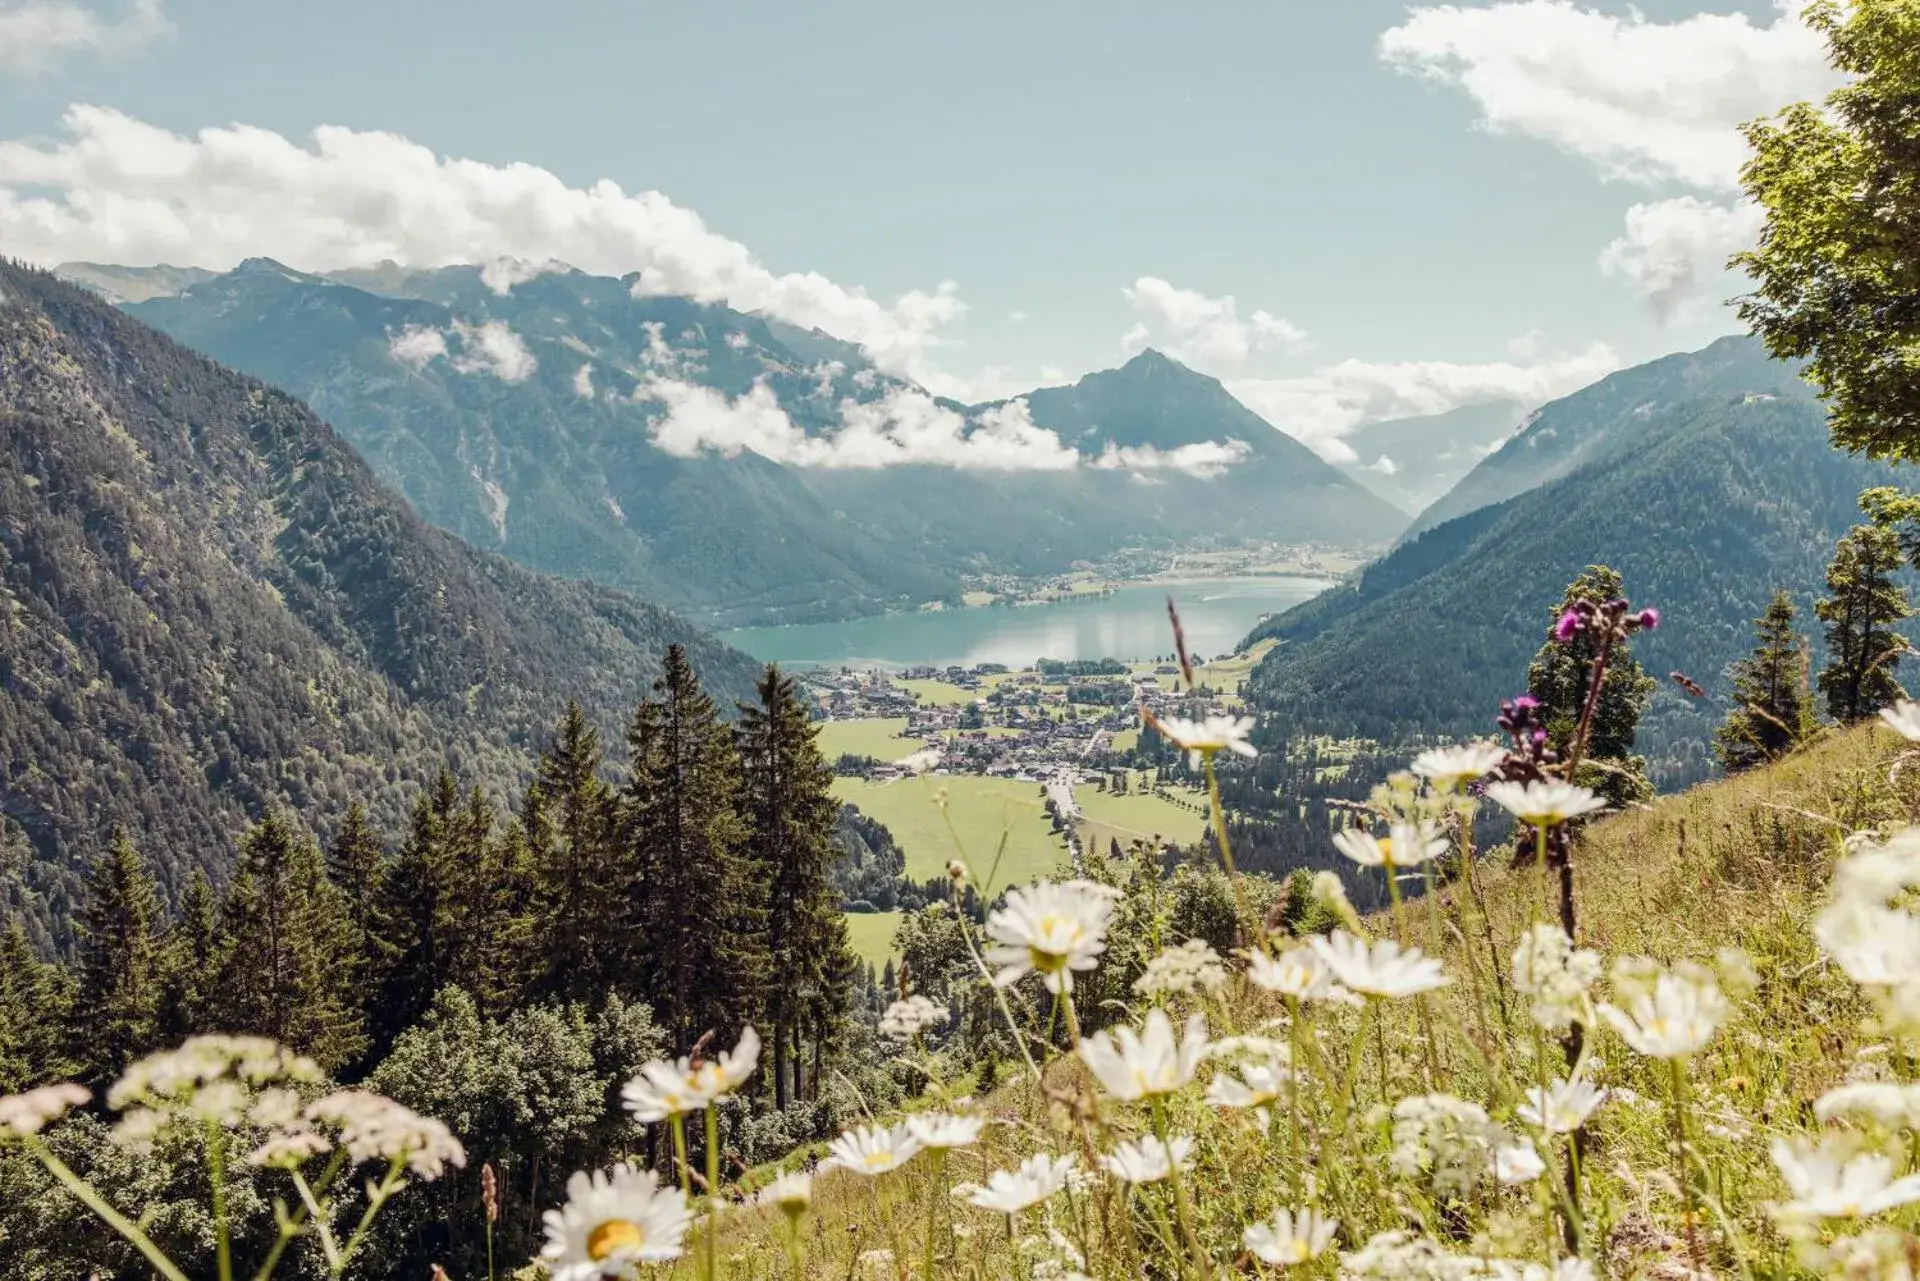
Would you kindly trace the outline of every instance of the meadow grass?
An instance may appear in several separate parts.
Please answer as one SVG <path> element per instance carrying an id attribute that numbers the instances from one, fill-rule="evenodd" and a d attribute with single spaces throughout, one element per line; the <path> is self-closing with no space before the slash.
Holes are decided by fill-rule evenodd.
<path id="1" fill-rule="evenodd" d="M 1135 840 L 1148 840 L 1157 837 L 1187 846 L 1201 839 L 1208 825 L 1205 792 L 1182 789 L 1179 794 L 1194 806 L 1188 809 L 1156 793 L 1118 795 L 1083 786 L 1074 794 L 1086 819 L 1079 825 L 1087 848 L 1104 855 L 1115 838 L 1124 850 Z"/>
<path id="2" fill-rule="evenodd" d="M 823 757 L 831 763 L 845 753 L 891 763 L 911 755 L 927 746 L 926 739 L 901 736 L 909 723 L 906 717 L 888 717 L 829 721 L 819 724 L 818 744 Z"/>
<path id="3" fill-rule="evenodd" d="M 1067 856 L 1062 837 L 1050 830 L 1038 784 L 976 776 L 929 775 L 878 784 L 855 778 L 836 778 L 833 795 L 889 828 L 905 854 L 907 875 L 917 881 L 942 875 L 956 852 L 954 835 L 935 798 L 945 791 L 953 825 L 975 873 L 984 878 L 1004 832 L 1007 842 L 996 885 L 1018 885 L 1053 873 Z"/>
<path id="4" fill-rule="evenodd" d="M 986 687 L 979 690 L 971 690 L 943 680 L 914 680 L 898 679 L 893 682 L 895 686 L 912 694 L 918 702 L 932 707 L 965 706 L 984 696 Z"/>
<path id="5" fill-rule="evenodd" d="M 1585 1253 L 1606 1261 L 1608 1276 L 1686 1281 L 1706 1275 L 1808 1276 L 1769 1207 L 1790 1195 L 1766 1153 L 1770 1136 L 1808 1132 L 1813 1099 L 1882 1056 L 1884 1040 L 1862 1026 L 1868 1003 L 1817 949 L 1809 930 L 1852 832 L 1889 830 L 1920 820 L 1920 771 L 1901 759 L 1912 746 L 1876 725 L 1830 733 L 1777 764 L 1595 822 L 1579 835 L 1573 860 L 1581 945 L 1660 961 L 1729 965 L 1721 948 L 1741 948 L 1759 979 L 1751 990 L 1730 989 L 1734 1010 L 1707 1047 L 1687 1061 L 1686 1202 L 1676 1177 L 1667 1104 L 1668 1063 L 1637 1054 L 1602 1027 L 1588 1026 L 1606 1061 L 1591 1068 L 1615 1092 L 1583 1134 Z M 1273 1206 L 1339 1197 L 1371 1215 L 1369 1231 L 1406 1223 L 1459 1253 L 1553 1258 L 1561 1230 L 1552 1214 L 1559 1167 L 1539 1179 L 1536 1202 L 1511 1198 L 1473 1235 L 1448 1238 L 1444 1206 L 1414 1198 L 1394 1206 L 1366 1200 L 1410 1191 L 1388 1168 L 1385 1102 L 1431 1090 L 1496 1101 L 1510 1072 L 1535 1052 L 1553 1074 L 1561 1047 L 1532 1028 L 1523 998 L 1501 986 L 1515 940 L 1537 916 L 1543 883 L 1505 847 L 1483 851 L 1474 895 L 1465 880 L 1364 922 L 1370 932 L 1434 942 L 1456 982 L 1419 1003 L 1395 1002 L 1396 1022 L 1360 1025 L 1347 1080 L 1356 1111 L 1320 1141 L 1339 1151 L 1287 1147 L 1278 1115 L 1270 1129 L 1230 1120 L 1187 1095 L 1167 1100 L 1169 1124 L 1198 1138 L 1188 1182 L 1194 1236 L 1227 1241 Z M 1096 1099 L 1086 1067 L 1065 1054 L 1047 1064 L 1042 1087 L 1020 1072 L 979 1103 L 996 1121 L 978 1145 L 957 1150 L 937 1177 L 924 1159 L 877 1180 L 836 1172 L 815 1180 L 813 1210 L 803 1223 L 804 1277 L 920 1276 L 918 1220 L 957 1181 L 978 1181 L 1036 1151 L 1073 1151 L 1089 1125 L 1138 1134 L 1143 1115 L 1109 1100 L 1087 1115 L 1076 1100 Z M 972 1279 L 1043 1274 L 1034 1267 L 1042 1221 L 1082 1243 L 1100 1242 L 1084 1270 L 1096 1277 L 1188 1275 L 1168 1198 L 1096 1191 L 1069 1200 L 1072 1214 L 1028 1212 L 1016 1223 L 956 1204 L 963 1235 L 935 1261 L 938 1273 Z M 751 1210 L 727 1217 L 723 1241 L 741 1276 L 787 1276 L 775 1214 Z M 1200 1004 L 1217 1033 L 1273 1027 L 1280 1000 L 1239 977 Z M 1337 1065 L 1349 1036 L 1316 1018 L 1311 1062 Z M 1244 1255 L 1222 1275 L 1282 1276 Z M 1329 1257 L 1284 1272 L 1284 1276 L 1332 1276 Z M 1911 1231 L 1920 1218 L 1911 1206 L 1880 1217 Z M 1371 1142 L 1373 1155 L 1342 1164 L 1339 1153 Z"/>

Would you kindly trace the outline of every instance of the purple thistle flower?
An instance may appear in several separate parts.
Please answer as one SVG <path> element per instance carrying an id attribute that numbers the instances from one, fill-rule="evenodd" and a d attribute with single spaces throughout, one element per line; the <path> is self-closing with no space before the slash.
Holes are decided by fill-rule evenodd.
<path id="1" fill-rule="evenodd" d="M 1524 694 L 1515 697 L 1511 702 L 1511 706 L 1516 710 L 1535 710 L 1540 706 L 1539 701 L 1531 695 Z"/>
<path id="2" fill-rule="evenodd" d="M 1660 619 L 1660 612 L 1655 608 L 1648 607 L 1642 610 L 1637 617 L 1638 624 L 1644 630 L 1652 630 L 1657 627 Z"/>
<path id="3" fill-rule="evenodd" d="M 1585 624 L 1585 618 L 1580 612 L 1570 609 L 1561 616 L 1554 629 L 1554 636 L 1557 641 L 1564 644 L 1571 641 Z"/>

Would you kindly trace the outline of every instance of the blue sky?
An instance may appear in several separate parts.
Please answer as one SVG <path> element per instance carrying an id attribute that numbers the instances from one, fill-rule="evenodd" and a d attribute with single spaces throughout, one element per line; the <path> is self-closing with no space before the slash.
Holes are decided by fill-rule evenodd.
<path id="1" fill-rule="evenodd" d="M 1716 141 L 1734 121 L 1824 84 L 1812 40 L 1767 2 L 1410 6 L 1397 0 L 1191 0 L 1183 5 L 969 0 L 968 4 L 0 0 L 0 247 L 36 257 L 194 258 L 224 267 L 245 251 L 275 253 L 301 267 L 402 240 L 413 257 L 477 257 L 501 219 L 500 252 L 631 271 L 655 261 L 652 222 L 704 222 L 705 249 L 669 254 L 662 287 L 836 317 L 848 290 L 863 289 L 879 308 L 846 321 L 847 336 L 894 344 L 894 362 L 944 391 L 1002 393 L 1116 363 L 1144 341 L 1175 350 L 1302 438 L 1325 444 L 1362 418 L 1441 408 L 1501 391 L 1526 399 L 1588 381 L 1609 366 L 1701 344 L 1735 326 L 1715 304 L 1738 283 L 1703 266 L 1751 233 Z M 293 175 L 279 147 L 246 134 L 215 155 L 189 141 L 164 152 L 141 125 L 193 139 L 198 131 L 241 124 L 314 149 L 313 129 L 327 125 L 401 135 L 438 156 L 548 170 L 559 187 L 613 180 L 625 193 L 656 191 L 673 203 L 635 232 L 623 214 L 618 232 L 553 217 L 531 224 L 442 176 L 372 156 Z M 464 229 L 442 243 L 420 225 L 383 239 L 381 221 L 410 205 L 457 204 L 429 217 Z M 294 230 L 275 212 L 334 197 L 327 228 Z M 121 113 L 126 127 L 80 127 L 67 114 L 76 103 Z"/>

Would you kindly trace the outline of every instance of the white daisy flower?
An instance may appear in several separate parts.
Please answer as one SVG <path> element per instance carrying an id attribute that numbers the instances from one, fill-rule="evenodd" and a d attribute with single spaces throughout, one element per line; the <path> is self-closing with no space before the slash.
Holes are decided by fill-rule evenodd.
<path id="1" fill-rule="evenodd" d="M 1334 835 L 1333 840 L 1337 849 L 1357 864 L 1368 867 L 1415 867 L 1444 854 L 1450 843 L 1429 823 L 1392 823 L 1387 837 L 1381 838 L 1360 828 L 1348 828 Z"/>
<path id="2" fill-rule="evenodd" d="M 775 1206 L 788 1218 L 796 1218 L 810 1208 L 812 1191 L 812 1180 L 810 1175 L 804 1172 L 790 1172 L 778 1176 L 757 1194 L 756 1200 L 759 1204 Z"/>
<path id="3" fill-rule="evenodd" d="M 746 1026 L 736 1049 L 696 1065 L 685 1055 L 676 1061 L 654 1060 L 644 1065 L 640 1073 L 623 1086 L 622 1095 L 626 1107 L 642 1122 L 658 1122 L 679 1114 L 698 1111 L 731 1095 L 755 1070 L 761 1045 L 755 1028 Z"/>
<path id="4" fill-rule="evenodd" d="M 1438 789 L 1452 790 L 1483 777 L 1504 760 L 1507 751 L 1491 739 L 1476 742 L 1427 750 L 1417 755 L 1411 766 L 1413 773 L 1428 780 Z"/>
<path id="5" fill-rule="evenodd" d="M 1257 756 L 1257 751 L 1248 739 L 1255 725 L 1253 718 L 1211 715 L 1199 722 L 1180 718 L 1154 718 L 1153 725 L 1163 737 L 1187 752 L 1190 766 L 1198 768 L 1204 758 L 1224 749 L 1249 758 Z"/>
<path id="6" fill-rule="evenodd" d="M 1076 1163 L 1073 1155 L 1055 1156 L 1035 1154 L 1014 1170 L 999 1170 L 990 1175 L 985 1186 L 969 1188 L 968 1201 L 981 1209 L 1011 1215 L 1036 1205 L 1056 1194 L 1067 1186 L 1070 1174 Z"/>
<path id="7" fill-rule="evenodd" d="M 1660 973 L 1651 990 L 1632 993 L 1626 1000 L 1626 1010 L 1604 1003 L 1598 1011 L 1633 1049 L 1652 1058 L 1673 1059 L 1688 1057 L 1705 1047 L 1729 1012 L 1727 1000 L 1710 976 L 1698 975 L 1687 978 L 1671 973 Z"/>
<path id="8" fill-rule="evenodd" d="M 621 1164 L 608 1171 L 577 1172 L 568 1180 L 566 1205 L 544 1213 L 546 1241 L 540 1253 L 556 1281 L 593 1281 L 597 1278 L 630 1276 L 637 1264 L 668 1261 L 680 1257 L 692 1214 L 681 1190 L 661 1187 L 652 1172 Z"/>
<path id="9" fill-rule="evenodd" d="M 1576 1257 L 1567 1257 L 1556 1261 L 1552 1274 L 1552 1281 L 1595 1281 L 1596 1273 L 1592 1263 L 1584 1258 Z"/>
<path id="10" fill-rule="evenodd" d="M 1528 1123 L 1551 1133 L 1570 1133 L 1580 1128 L 1592 1113 L 1607 1097 L 1607 1091 L 1577 1077 L 1571 1080 L 1557 1081 L 1549 1087 L 1534 1086 L 1527 1091 L 1527 1101 L 1517 1109 L 1516 1114 Z"/>
<path id="11" fill-rule="evenodd" d="M 1206 1021 L 1199 1013 L 1188 1018 L 1183 1036 L 1177 1041 L 1170 1021 L 1162 1009 L 1150 1010 L 1139 1033 L 1125 1027 L 1087 1037 L 1080 1046 L 1080 1056 L 1111 1096 L 1128 1102 L 1175 1092 L 1191 1082 L 1208 1046 Z"/>
<path id="12" fill-rule="evenodd" d="M 1502 1183 L 1510 1186 L 1533 1182 L 1545 1171 L 1545 1164 L 1531 1141 L 1523 1140 L 1518 1143 L 1497 1149 L 1494 1154 L 1494 1169 L 1496 1178 Z"/>
<path id="13" fill-rule="evenodd" d="M 1806 1218 L 1862 1218 L 1920 1200 L 1920 1173 L 1893 1179 L 1894 1163 L 1889 1157 L 1873 1152 L 1857 1153 L 1847 1140 L 1832 1137 L 1816 1142 L 1801 1138 L 1776 1140 L 1771 1147 L 1772 1157 L 1795 1200 L 1777 1208 L 1783 1216 Z"/>
<path id="14" fill-rule="evenodd" d="M 1498 782 L 1487 785 L 1485 795 L 1526 823 L 1535 826 L 1553 826 L 1605 807 L 1605 801 L 1587 789 L 1557 779 L 1523 783 Z"/>
<path id="15" fill-rule="evenodd" d="M 1144 996 L 1189 994 L 1196 990 L 1211 992 L 1226 984 L 1229 976 L 1219 956 L 1204 939 L 1189 939 L 1185 943 L 1164 950 L 1149 961 L 1144 973 L 1132 985 L 1136 992 Z"/>
<path id="16" fill-rule="evenodd" d="M 1907 739 L 1920 741 L 1920 704 L 1903 698 L 1890 707 L 1881 710 L 1878 715 L 1884 723 Z"/>
<path id="17" fill-rule="evenodd" d="M 1343 930 L 1328 936 L 1315 936 L 1309 943 L 1342 985 L 1363 995 L 1390 999 L 1414 996 L 1449 984 L 1439 960 L 1427 957 L 1416 947 L 1402 948 L 1395 940 L 1385 939 L 1370 943 Z"/>
<path id="18" fill-rule="evenodd" d="M 1062 884 L 1044 882 L 1009 891 L 1005 905 L 989 915 L 985 931 L 1000 945 L 986 951 L 986 960 L 1000 968 L 993 981 L 999 986 L 1009 986 L 1030 972 L 1040 972 L 1049 991 L 1059 993 L 1072 990 L 1071 972 L 1092 970 L 1103 951 L 1114 900 L 1104 887 L 1078 880 Z"/>
<path id="19" fill-rule="evenodd" d="M 921 1144 L 903 1124 L 889 1129 L 878 1127 L 861 1127 L 848 1131 L 829 1145 L 829 1155 L 822 1163 L 824 1168 L 842 1168 L 866 1176 L 875 1176 L 898 1168 L 920 1152 Z"/>
<path id="20" fill-rule="evenodd" d="M 1920 1083 L 1903 1084 L 1867 1081 L 1844 1084 L 1826 1092 L 1815 1104 L 1815 1115 L 1824 1123 L 1841 1116 L 1865 1116 L 1889 1127 L 1920 1128 Z"/>
<path id="21" fill-rule="evenodd" d="M 971 1145 L 977 1141 L 985 1123 L 983 1116 L 929 1112 L 909 1116 L 905 1122 L 907 1131 L 920 1147 L 928 1149 L 948 1149 Z"/>
<path id="22" fill-rule="evenodd" d="M 1280 1098 L 1291 1075 L 1290 1070 L 1275 1060 L 1265 1062 L 1253 1061 L 1240 1064 L 1238 1077 L 1222 1073 L 1210 1081 L 1204 1101 L 1209 1105 L 1231 1109 L 1247 1109 L 1264 1107 Z"/>
<path id="23" fill-rule="evenodd" d="M 1338 1219 L 1323 1216 L 1311 1208 L 1292 1210 L 1284 1208 L 1276 1211 L 1270 1219 L 1247 1227 L 1243 1234 L 1243 1244 L 1259 1259 L 1272 1266 L 1283 1267 L 1304 1263 L 1324 1253 L 1331 1245 L 1339 1225 Z"/>
<path id="24" fill-rule="evenodd" d="M 1100 1164 L 1109 1174 L 1123 1182 L 1134 1185 L 1150 1184 L 1167 1178 L 1174 1168 L 1186 1169 L 1191 1163 L 1193 1139 L 1185 1135 L 1174 1135 L 1163 1145 L 1158 1138 L 1150 1136 L 1116 1146 L 1112 1152 L 1101 1157 Z"/>
<path id="25" fill-rule="evenodd" d="M 1249 956 L 1248 977 L 1255 985 L 1282 995 L 1308 1001 L 1336 1000 L 1341 990 L 1325 963 L 1310 946 L 1300 945 L 1289 948 L 1276 957 L 1257 950 Z"/>

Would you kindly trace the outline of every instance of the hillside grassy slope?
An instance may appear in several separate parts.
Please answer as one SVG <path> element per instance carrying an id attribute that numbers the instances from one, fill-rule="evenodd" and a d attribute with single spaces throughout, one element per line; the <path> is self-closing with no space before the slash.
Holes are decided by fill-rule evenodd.
<path id="1" fill-rule="evenodd" d="M 1887 1046 L 1862 1028 L 1868 1007 L 1851 983 L 1821 956 L 1809 931 L 1849 834 L 1920 822 L 1920 779 L 1911 745 L 1877 724 L 1828 735 L 1770 768 L 1704 786 L 1593 824 L 1580 839 L 1576 860 L 1581 943 L 1606 954 L 1714 964 L 1725 947 L 1750 956 L 1758 983 L 1689 1068 L 1699 1128 L 1688 1141 L 1716 1173 L 1724 1224 L 1700 1229 L 1716 1274 L 1781 1275 L 1795 1271 L 1764 1206 L 1788 1195 L 1766 1154 L 1769 1138 L 1811 1126 L 1812 1101 L 1845 1078 L 1874 1074 Z M 1587 1210 L 1616 1277 L 1682 1278 L 1690 1273 L 1667 1149 L 1665 1063 L 1643 1059 L 1603 1029 L 1590 1075 L 1615 1091 L 1589 1129 Z M 895 1276 L 895 1264 L 860 1255 L 894 1248 L 900 1275 L 918 1276 L 929 1170 L 924 1158 L 876 1182 L 837 1172 L 816 1179 L 814 1210 L 802 1227 L 809 1277 Z M 1289 1154 L 1189 1097 L 1170 1103 L 1172 1128 L 1198 1135 L 1193 1198 L 1204 1236 L 1219 1240 L 1288 1200 Z M 1019 1076 L 982 1102 L 995 1121 L 982 1144 L 953 1153 L 945 1181 L 979 1180 L 1037 1150 L 1070 1148 L 1056 1128 L 1089 1076 L 1065 1056 L 1049 1067 L 1047 1099 Z M 1029 1275 L 1039 1215 L 1022 1214 L 1015 1239 L 1005 1219 L 954 1204 L 965 1237 L 937 1272 L 971 1278 Z M 1421 1020 L 1484 1027 L 1483 1050 L 1498 1061 L 1525 1037 L 1526 1020 L 1513 1001 L 1507 1031 L 1473 1010 L 1472 990 L 1487 982 L 1486 939 L 1450 934 L 1440 950 L 1456 982 Z M 1389 1097 L 1435 1089 L 1482 1098 L 1487 1072 L 1455 1043 L 1446 1045 L 1431 1085 L 1421 1077 L 1419 1028 L 1409 1019 L 1386 1034 L 1398 1040 Z M 1481 886 L 1502 958 L 1526 922 L 1535 887 L 1531 869 L 1511 870 L 1498 850 L 1480 864 Z M 787 1275 L 781 1224 L 771 1209 L 733 1215 L 721 1243 L 743 1276 Z M 1204 1007 L 1217 1034 L 1271 1030 L 1279 1000 L 1237 979 Z M 1542 1221 L 1516 1213 L 1487 1245 L 1536 1258 L 1544 1245 Z M 1087 1201 L 1099 1222 L 1053 1220 L 1068 1237 L 1113 1241 L 1115 1205 L 1094 1195 Z M 1414 903 L 1407 923 L 1424 942 L 1426 904 Z M 1444 919 L 1456 909 L 1461 887 L 1439 897 Z M 1122 1275 L 1101 1257 L 1087 1271 L 1098 1277 Z M 1327 1035 L 1320 1054 L 1340 1054 L 1342 1038 Z M 1378 934 L 1394 928 L 1384 915 L 1366 922 Z M 673 1276 L 698 1276 L 697 1265 L 683 1263 Z M 1128 1126 L 1108 1099 L 1106 1120 Z M 1359 1103 L 1372 1100 L 1373 1082 L 1363 1081 Z M 1173 1275 L 1164 1255 L 1149 1265 Z M 1309 1274 L 1331 1275 L 1324 1259 Z"/>

